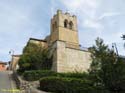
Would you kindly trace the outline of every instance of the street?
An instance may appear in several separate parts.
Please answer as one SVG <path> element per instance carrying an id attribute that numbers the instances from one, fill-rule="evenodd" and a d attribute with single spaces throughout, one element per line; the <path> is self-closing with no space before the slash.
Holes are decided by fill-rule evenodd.
<path id="1" fill-rule="evenodd" d="M 12 90 L 12 89 L 16 89 L 15 86 L 15 85 L 12 79 L 12 76 L 9 74 L 13 73 L 9 71 L 0 71 L 0 93 L 13 93 Z"/>

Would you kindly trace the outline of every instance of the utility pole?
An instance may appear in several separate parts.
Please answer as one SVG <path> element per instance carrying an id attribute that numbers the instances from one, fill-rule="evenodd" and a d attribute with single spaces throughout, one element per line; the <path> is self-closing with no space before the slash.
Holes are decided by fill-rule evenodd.
<path id="1" fill-rule="evenodd" d="M 125 34 L 123 34 L 121 38 L 124 40 L 125 40 Z M 125 47 L 125 42 L 124 44 L 124 49 Z"/>
<path id="2" fill-rule="evenodd" d="M 121 39 L 122 37 L 124 41 L 125 39 L 125 34 L 123 35 L 122 35 Z"/>
<path id="3" fill-rule="evenodd" d="M 116 55 L 119 56 L 119 55 L 116 43 L 112 43 L 112 47 L 115 52 L 116 50 Z"/>

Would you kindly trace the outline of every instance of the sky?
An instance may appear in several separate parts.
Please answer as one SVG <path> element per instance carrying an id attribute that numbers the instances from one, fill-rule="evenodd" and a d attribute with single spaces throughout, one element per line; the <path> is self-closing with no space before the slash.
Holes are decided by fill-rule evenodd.
<path id="1" fill-rule="evenodd" d="M 70 15 L 76 15 L 77 17 L 78 28 L 79 36 L 79 43 L 84 47 L 88 47 L 92 46 L 95 42 L 95 38 L 99 37 L 103 39 L 105 44 L 109 45 L 110 48 L 112 44 L 112 43 L 116 43 L 118 50 L 120 55 L 125 55 L 125 50 L 123 47 L 124 42 L 121 37 L 123 33 L 124 35 L 125 33 L 125 0 L 0 0 L 0 60 L 6 62 L 10 60 L 11 60 L 11 56 L 12 52 L 15 54 L 22 54 L 23 49 L 30 37 L 39 39 L 43 39 L 48 35 L 50 34 L 50 20 L 56 12 L 58 8 L 64 12 L 68 12 L 72 14 Z M 9 54 L 9 51 L 11 51 L 11 54 Z"/>

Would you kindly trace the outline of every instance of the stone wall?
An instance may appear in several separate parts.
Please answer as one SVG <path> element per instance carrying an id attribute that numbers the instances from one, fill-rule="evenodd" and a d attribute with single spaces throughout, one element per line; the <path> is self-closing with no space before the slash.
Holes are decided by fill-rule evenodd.
<path id="1" fill-rule="evenodd" d="M 87 71 L 89 69 L 91 61 L 90 52 L 81 50 L 79 49 L 72 48 L 66 47 L 66 42 L 62 41 L 56 41 L 54 45 L 55 46 L 56 44 L 56 51 L 54 51 L 54 60 L 52 70 L 58 72 L 77 72 L 75 71 L 82 72 Z"/>
<path id="2" fill-rule="evenodd" d="M 20 55 L 12 55 L 12 59 L 11 68 L 13 70 L 17 70 L 19 68 L 18 64 L 20 57 Z"/>
<path id="3" fill-rule="evenodd" d="M 88 70 L 90 66 L 91 60 L 90 53 L 86 51 L 69 48 L 66 48 L 66 57 L 67 55 L 66 59 L 67 71 L 70 72 L 74 71 L 83 72 Z"/>
<path id="4" fill-rule="evenodd" d="M 76 48 L 79 48 L 79 43 L 78 36 L 78 32 L 77 31 L 73 31 L 69 29 L 63 27 L 59 27 L 59 40 L 66 41 L 67 43 L 71 43 L 76 45 Z M 71 47 L 72 47 L 72 46 L 71 45 Z"/>

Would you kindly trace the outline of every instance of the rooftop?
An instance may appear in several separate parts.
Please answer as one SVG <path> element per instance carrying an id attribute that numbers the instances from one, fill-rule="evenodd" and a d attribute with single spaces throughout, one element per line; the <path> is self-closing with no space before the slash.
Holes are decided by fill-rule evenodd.
<path id="1" fill-rule="evenodd" d="M 33 40 L 37 41 L 48 42 L 45 40 L 33 38 L 30 38 L 29 40 Z"/>

